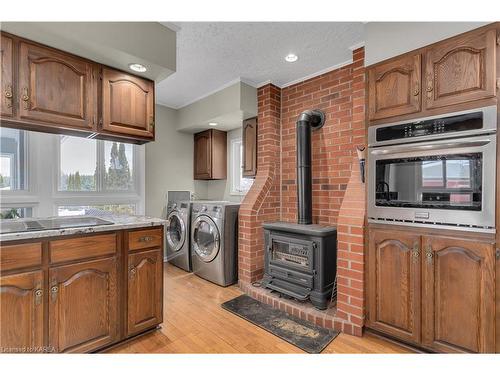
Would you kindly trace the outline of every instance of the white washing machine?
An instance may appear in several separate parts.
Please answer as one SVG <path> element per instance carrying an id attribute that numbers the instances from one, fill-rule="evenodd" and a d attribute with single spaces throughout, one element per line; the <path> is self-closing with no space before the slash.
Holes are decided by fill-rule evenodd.
<path id="1" fill-rule="evenodd" d="M 168 202 L 167 210 L 166 245 L 167 261 L 172 264 L 191 273 L 191 252 L 190 243 L 191 205 L 191 201 Z"/>
<path id="2" fill-rule="evenodd" d="M 237 256 L 238 222 L 238 216 L 239 204 L 229 202 L 199 201 L 192 202 L 191 219 L 191 252 L 193 273 L 205 279 L 222 286 L 227 286 L 236 283 L 238 278 Z"/>

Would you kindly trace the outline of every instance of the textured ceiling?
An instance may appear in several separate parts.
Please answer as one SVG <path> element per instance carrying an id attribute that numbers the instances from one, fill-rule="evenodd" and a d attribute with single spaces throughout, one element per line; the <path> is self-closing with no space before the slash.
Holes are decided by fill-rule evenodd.
<path id="1" fill-rule="evenodd" d="M 303 23 L 291 22 L 261 22 L 257 23 L 245 22 L 234 23 L 214 22 L 181 22 L 175 23 L 162 23 L 168 27 L 177 30 L 177 69 L 175 73 L 157 84 L 157 102 L 175 108 L 180 108 L 212 93 L 239 79 L 254 86 L 270 81 L 279 86 L 285 85 L 313 74 L 344 63 L 352 58 L 351 46 L 361 43 L 363 39 L 363 24 L 359 22 L 348 23 L 344 22 Z M 294 63 L 287 63 L 283 58 L 290 53 L 296 53 L 300 58 Z"/>

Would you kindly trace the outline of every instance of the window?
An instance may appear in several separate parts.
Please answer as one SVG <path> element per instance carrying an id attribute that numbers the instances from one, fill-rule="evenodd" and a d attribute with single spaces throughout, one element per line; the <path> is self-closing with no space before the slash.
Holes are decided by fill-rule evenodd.
<path id="1" fill-rule="evenodd" d="M 59 158 L 60 162 L 59 187 L 59 191 L 95 191 L 97 179 L 97 141 L 81 138 L 65 136 L 60 136 L 60 154 Z"/>
<path id="2" fill-rule="evenodd" d="M 246 194 L 252 185 L 254 180 L 250 178 L 244 178 L 242 172 L 243 149 L 242 140 L 240 137 L 231 141 L 231 150 L 230 154 L 231 170 L 231 195 L 242 195 Z"/>
<path id="3" fill-rule="evenodd" d="M 77 206 L 76 205 L 70 206 L 59 206 L 57 211 L 58 216 L 64 216 L 87 215 L 104 215 L 108 213 L 125 214 L 134 214 L 136 210 L 135 205 L 131 204 L 109 204 L 109 205 Z"/>
<path id="4" fill-rule="evenodd" d="M 39 217 L 59 215 L 97 214 L 111 211 L 115 213 L 144 214 L 144 205 L 145 175 L 144 171 L 145 147 L 119 142 L 99 140 L 10 129 L 0 127 L 0 214 L 9 217 Z"/>
<path id="5" fill-rule="evenodd" d="M 5 128 L 3 126 L 0 130 L 0 190 L 25 190 L 26 186 L 26 132 L 21 130 Z"/>

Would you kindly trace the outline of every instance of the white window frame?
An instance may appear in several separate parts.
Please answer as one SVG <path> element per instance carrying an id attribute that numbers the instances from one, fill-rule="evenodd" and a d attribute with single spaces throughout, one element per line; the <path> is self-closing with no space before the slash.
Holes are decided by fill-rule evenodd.
<path id="1" fill-rule="evenodd" d="M 59 135 L 40 133 L 25 131 L 25 153 L 25 161 L 27 168 L 25 190 L 9 191 L 2 191 L 0 199 L 0 207 L 32 207 L 33 217 L 57 216 L 59 206 L 68 206 L 79 205 L 88 206 L 97 205 L 130 204 L 135 205 L 136 210 L 135 214 L 143 215 L 145 210 L 145 146 L 134 146 L 133 168 L 134 172 L 134 191 L 112 191 L 108 190 L 96 191 L 59 191 L 60 149 Z M 103 165 L 99 168 L 104 169 L 104 156 L 97 155 L 97 161 L 102 160 Z"/>
<path id="2" fill-rule="evenodd" d="M 244 196 L 248 193 L 249 189 L 241 189 L 241 184 L 243 163 L 242 146 L 242 138 L 238 137 L 231 140 L 230 147 L 230 154 L 229 152 L 230 160 L 230 169 L 231 173 L 230 184 L 230 195 Z M 237 153 L 239 156 L 239 163 L 236 162 L 235 157 Z"/>

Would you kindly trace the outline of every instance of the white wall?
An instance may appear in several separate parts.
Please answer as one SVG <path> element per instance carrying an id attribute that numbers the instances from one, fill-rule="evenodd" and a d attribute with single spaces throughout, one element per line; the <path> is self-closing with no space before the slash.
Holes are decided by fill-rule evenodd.
<path id="1" fill-rule="evenodd" d="M 146 215 L 158 217 L 165 217 L 164 207 L 168 190 L 186 190 L 194 192 L 196 197 L 202 199 L 207 197 L 207 181 L 193 181 L 193 135 L 177 131 L 177 110 L 156 104 L 156 141 L 146 144 Z"/>
<path id="2" fill-rule="evenodd" d="M 227 134 L 227 180 L 221 180 L 207 181 L 208 185 L 207 198 L 214 200 L 225 200 L 235 202 L 240 202 L 244 199 L 244 195 L 230 195 L 230 187 L 232 175 L 231 160 L 230 161 L 231 144 L 231 140 L 242 137 L 242 127 L 230 131 Z"/>
<path id="3" fill-rule="evenodd" d="M 370 22 L 365 25 L 364 33 L 365 45 L 365 65 L 367 66 L 384 60 L 436 42 L 467 31 L 480 27 L 490 22 Z"/>

